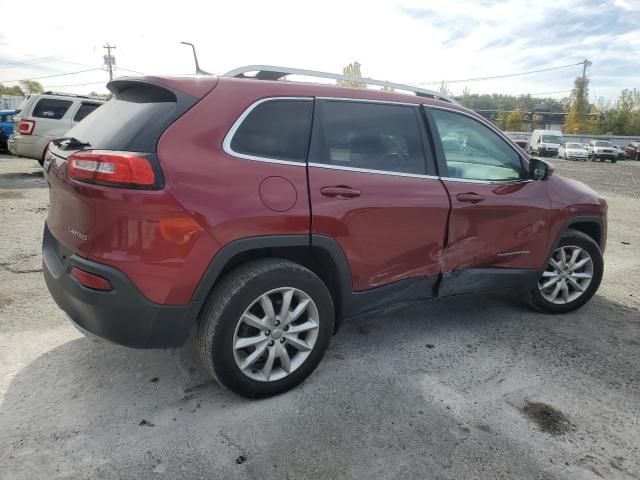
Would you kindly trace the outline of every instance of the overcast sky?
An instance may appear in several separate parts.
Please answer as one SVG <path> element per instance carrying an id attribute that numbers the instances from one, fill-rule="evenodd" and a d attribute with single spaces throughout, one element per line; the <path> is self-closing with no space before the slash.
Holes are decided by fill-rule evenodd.
<path id="1" fill-rule="evenodd" d="M 0 6 L 0 83 L 11 85 L 11 81 L 103 67 L 104 43 L 116 44 L 117 76 L 134 74 L 121 68 L 147 73 L 186 74 L 193 73 L 192 53 L 178 42 L 191 41 L 197 45 L 201 68 L 217 74 L 245 64 L 269 64 L 336 72 L 353 60 L 361 62 L 363 75 L 403 83 L 422 83 L 514 73 L 576 63 L 586 58 L 594 62 L 590 70 L 592 97 L 616 98 L 622 88 L 640 87 L 640 0 L 549 0 L 496 2 L 491 0 L 350 2 L 346 0 L 300 1 L 200 1 L 186 0 L 163 2 L 30 0 L 26 9 L 18 3 L 4 1 Z M 456 95 L 465 87 L 476 93 L 536 94 L 561 91 L 547 95 L 558 99 L 568 94 L 575 76 L 581 74 L 581 65 L 549 72 L 487 81 L 447 84 Z M 98 70 L 37 80 L 47 88 L 78 93 L 105 92 L 106 71 Z M 427 88 L 437 88 L 438 84 L 423 84 Z"/>

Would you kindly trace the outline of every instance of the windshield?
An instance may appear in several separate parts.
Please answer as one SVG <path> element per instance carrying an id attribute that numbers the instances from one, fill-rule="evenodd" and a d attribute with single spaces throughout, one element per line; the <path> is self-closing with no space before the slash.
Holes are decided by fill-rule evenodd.
<path id="1" fill-rule="evenodd" d="M 542 142 L 554 144 L 558 144 L 562 143 L 562 138 L 561 136 L 553 135 L 543 135 L 542 138 Z"/>
<path id="2" fill-rule="evenodd" d="M 566 146 L 567 149 L 579 149 L 583 150 L 584 148 L 585 147 L 581 144 L 577 143 L 567 143 Z"/>
<path id="3" fill-rule="evenodd" d="M 610 142 L 606 141 L 596 141 L 595 144 L 595 146 L 602 147 L 611 147 L 612 145 Z"/>

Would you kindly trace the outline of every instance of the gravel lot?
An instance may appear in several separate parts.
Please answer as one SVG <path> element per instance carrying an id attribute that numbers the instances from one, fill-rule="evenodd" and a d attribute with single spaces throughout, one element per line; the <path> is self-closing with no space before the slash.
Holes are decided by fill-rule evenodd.
<path id="1" fill-rule="evenodd" d="M 248 402 L 211 383 L 194 358 L 192 344 L 180 350 L 137 351 L 85 339 L 67 322 L 48 295 L 40 269 L 40 238 L 48 200 L 47 188 L 35 161 L 0 156 L 0 461 L 0 479 L 72 478 L 307 479 L 329 478 L 524 479 L 631 479 L 640 477 L 640 271 L 640 162 L 586 163 L 555 161 L 559 173 L 584 181 L 608 197 L 610 217 L 605 279 L 597 296 L 581 310 L 559 318 L 531 312 L 516 295 L 491 295 L 417 304 L 349 320 L 332 342 L 321 367 L 298 389 L 272 399 Z"/>

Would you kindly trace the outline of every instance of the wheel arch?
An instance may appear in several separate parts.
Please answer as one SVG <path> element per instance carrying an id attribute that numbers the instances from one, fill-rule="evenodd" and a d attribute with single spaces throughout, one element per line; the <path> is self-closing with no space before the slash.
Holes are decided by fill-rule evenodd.
<path id="1" fill-rule="evenodd" d="M 231 242 L 220 249 L 208 265 L 194 294 L 192 300 L 203 304 L 214 286 L 229 272 L 235 268 L 249 261 L 261 258 L 281 258 L 293 261 L 307 268 L 320 277 L 329 290 L 334 303 L 335 313 L 335 321 L 334 332 L 338 330 L 345 312 L 345 302 L 349 297 L 352 291 L 351 273 L 345 254 L 337 242 L 328 236 L 320 235 L 276 235 L 245 238 Z"/>
<path id="2" fill-rule="evenodd" d="M 571 229 L 578 231 L 588 236 L 596 242 L 600 249 L 604 252 L 606 230 L 604 230 L 603 221 L 600 217 L 594 216 L 579 216 L 568 219 L 558 233 L 549 250 L 545 262 L 545 266 L 548 262 L 553 252 L 557 247 L 562 237 Z"/>
<path id="3" fill-rule="evenodd" d="M 569 229 L 577 230 L 593 239 L 602 250 L 602 220 L 596 217 L 581 217 L 570 220 L 563 230 L 563 234 Z"/>

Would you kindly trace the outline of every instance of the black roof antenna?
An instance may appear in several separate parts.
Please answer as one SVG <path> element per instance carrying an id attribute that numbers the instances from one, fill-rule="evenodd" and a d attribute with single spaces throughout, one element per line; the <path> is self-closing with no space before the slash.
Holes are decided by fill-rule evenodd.
<path id="1" fill-rule="evenodd" d="M 196 74 L 201 75 L 212 75 L 212 74 L 201 69 L 199 66 L 198 60 L 195 47 L 192 43 L 184 41 L 180 43 L 182 44 L 191 46 L 193 54 L 195 64 Z"/>

